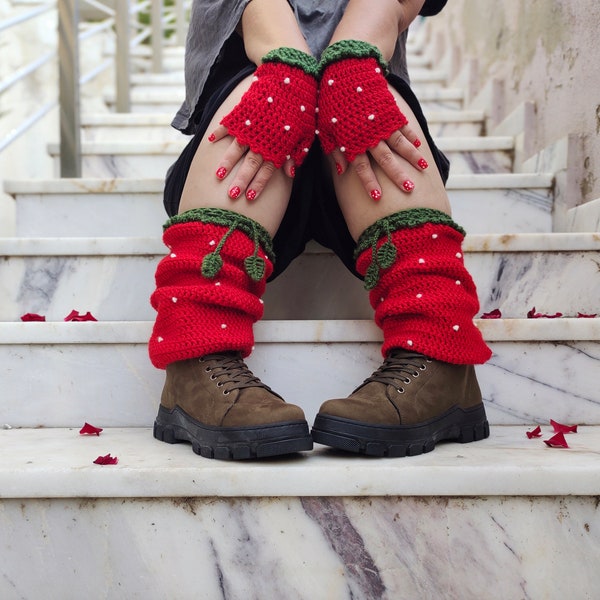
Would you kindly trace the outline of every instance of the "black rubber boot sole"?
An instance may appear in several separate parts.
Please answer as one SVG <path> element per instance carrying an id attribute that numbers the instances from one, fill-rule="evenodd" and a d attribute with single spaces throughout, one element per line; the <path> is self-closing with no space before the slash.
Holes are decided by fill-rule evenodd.
<path id="1" fill-rule="evenodd" d="M 443 415 L 417 425 L 395 426 L 372 425 L 338 417 L 317 414 L 311 434 L 314 442 L 347 451 L 371 456 L 386 457 L 401 457 L 418 455 L 432 451 L 437 442 L 447 440 L 465 443 L 481 440 L 489 436 L 489 426 L 483 405 L 469 409 L 453 408 Z"/>
<path id="2" fill-rule="evenodd" d="M 311 450 L 314 446 L 306 421 L 296 421 L 257 426 L 235 428 L 211 427 L 198 422 L 178 407 L 170 411 L 161 406 L 154 424 L 153 434 L 156 439 L 168 443 L 190 442 L 194 452 L 206 458 L 226 460 L 238 460 L 270 457 Z"/>

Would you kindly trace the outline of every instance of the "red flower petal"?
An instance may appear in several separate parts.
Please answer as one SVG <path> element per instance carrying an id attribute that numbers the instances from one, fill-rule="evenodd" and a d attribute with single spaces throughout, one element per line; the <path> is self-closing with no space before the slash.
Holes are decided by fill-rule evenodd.
<path id="1" fill-rule="evenodd" d="M 64 319 L 64 321 L 98 321 L 89 311 L 82 315 L 76 310 L 72 310 Z"/>
<path id="2" fill-rule="evenodd" d="M 86 422 L 85 422 L 83 427 L 80 429 L 79 433 L 83 435 L 94 435 L 99 436 L 100 432 L 104 431 L 103 430 L 102 428 L 99 428 L 92 425 Z"/>
<path id="3" fill-rule="evenodd" d="M 42 321 L 46 321 L 46 320 L 45 316 L 34 313 L 26 313 L 20 317 L 21 321 L 25 322 Z"/>
<path id="4" fill-rule="evenodd" d="M 558 312 L 552 315 L 548 314 L 540 313 L 536 312 L 535 307 L 533 307 L 527 314 L 527 318 L 558 318 L 563 316 L 562 313 Z"/>
<path id="5" fill-rule="evenodd" d="M 97 457 L 93 462 L 94 464 L 105 465 L 114 465 L 118 464 L 118 457 L 111 457 L 110 452 L 108 455 L 102 456 Z"/>
<path id="6" fill-rule="evenodd" d="M 486 313 L 483 313 L 480 318 L 483 319 L 500 319 L 502 316 L 500 309 L 495 309 L 490 312 Z"/>
<path id="7" fill-rule="evenodd" d="M 541 431 L 541 427 L 538 425 L 535 429 L 526 432 L 527 437 L 530 439 L 534 438 L 541 437 L 542 433 Z"/>
<path id="8" fill-rule="evenodd" d="M 551 419 L 550 423 L 554 429 L 555 432 L 562 433 L 577 433 L 578 425 L 567 425 L 559 423 Z"/>
<path id="9" fill-rule="evenodd" d="M 554 447 L 569 448 L 569 447 L 566 441 L 563 432 L 558 433 L 549 439 L 544 441 L 545 444 L 550 447 Z"/>
<path id="10" fill-rule="evenodd" d="M 597 314 L 586 314 L 579 312 L 577 314 L 577 318 L 593 318 L 597 317 Z"/>

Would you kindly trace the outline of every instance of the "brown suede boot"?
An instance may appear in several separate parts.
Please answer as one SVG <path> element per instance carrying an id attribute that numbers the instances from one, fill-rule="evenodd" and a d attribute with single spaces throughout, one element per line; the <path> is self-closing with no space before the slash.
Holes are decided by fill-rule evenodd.
<path id="1" fill-rule="evenodd" d="M 401 349 L 391 351 L 381 367 L 368 378 L 348 398 L 328 400 L 322 406 L 313 426 L 312 435 L 315 442 L 344 450 L 368 455 L 396 457 L 419 455 L 433 450 L 437 441 L 453 440 L 463 443 L 480 440 L 489 436 L 489 427 L 473 365 L 455 365 L 431 359 L 417 353 Z"/>
<path id="2" fill-rule="evenodd" d="M 154 435 L 157 439 L 170 443 L 190 441 L 194 452 L 205 457 L 229 460 L 256 458 L 286 454 L 312 449 L 312 442 L 303 411 L 295 405 L 288 404 L 250 371 L 238 353 L 211 354 L 199 359 L 190 359 L 174 362 L 166 367 L 166 380 L 161 399 L 161 403 L 154 427 Z"/>

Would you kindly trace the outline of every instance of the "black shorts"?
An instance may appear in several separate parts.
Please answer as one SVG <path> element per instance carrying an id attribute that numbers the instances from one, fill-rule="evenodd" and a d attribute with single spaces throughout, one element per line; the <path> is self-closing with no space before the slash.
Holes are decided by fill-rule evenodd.
<path id="1" fill-rule="evenodd" d="M 314 240 L 333 251 L 350 271 L 357 276 L 353 257 L 355 243 L 350 234 L 338 204 L 330 172 L 325 162 L 318 141 L 315 141 L 302 165 L 297 170 L 288 207 L 280 227 L 273 241 L 276 259 L 271 280 L 283 272 L 292 261 L 302 253 L 308 241 Z M 164 206 L 169 217 L 177 214 L 180 200 L 191 163 L 201 140 L 214 114 L 241 80 L 253 72 L 254 66 L 244 69 L 211 95 L 195 127 L 194 136 L 167 174 L 164 193 Z M 419 102 L 407 83 L 398 77 L 392 75 L 387 79 L 406 101 L 414 113 L 430 147 L 437 167 L 445 184 L 449 171 L 449 161 L 433 142 Z"/>

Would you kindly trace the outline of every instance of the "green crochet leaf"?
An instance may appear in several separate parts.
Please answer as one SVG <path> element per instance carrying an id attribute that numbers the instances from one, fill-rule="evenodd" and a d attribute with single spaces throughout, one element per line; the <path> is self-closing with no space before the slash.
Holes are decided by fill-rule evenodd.
<path id="1" fill-rule="evenodd" d="M 394 263 L 396 259 L 397 254 L 397 250 L 393 243 L 388 240 L 378 249 L 377 254 L 377 262 L 381 268 L 387 269 L 391 267 Z"/>
<path id="2" fill-rule="evenodd" d="M 264 277 L 265 271 L 265 262 L 260 256 L 254 255 L 253 256 L 247 257 L 244 261 L 245 269 L 247 273 L 251 279 L 258 282 Z"/>
<path id="3" fill-rule="evenodd" d="M 379 273 L 380 271 L 376 261 L 373 260 L 369 266 L 366 273 L 364 280 L 364 286 L 367 291 L 372 290 L 377 285 L 379 278 Z"/>
<path id="4" fill-rule="evenodd" d="M 223 265 L 223 261 L 219 254 L 213 252 L 205 256 L 202 262 L 201 272 L 203 276 L 209 279 L 216 277 Z"/>

